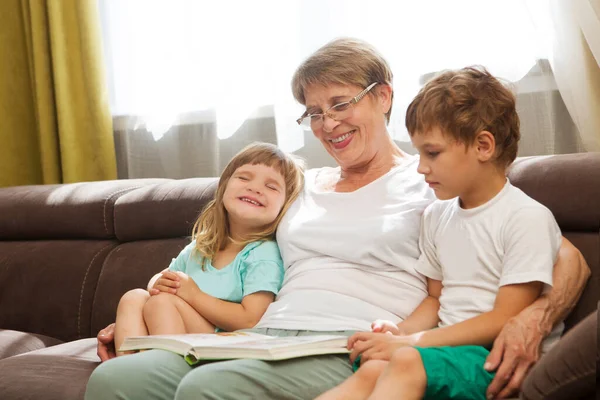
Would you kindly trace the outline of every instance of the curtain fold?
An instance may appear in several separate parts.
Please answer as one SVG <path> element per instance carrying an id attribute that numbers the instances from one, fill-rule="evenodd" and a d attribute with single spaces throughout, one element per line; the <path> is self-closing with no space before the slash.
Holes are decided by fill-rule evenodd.
<path id="1" fill-rule="evenodd" d="M 9 0 L 0 2 L 0 60 L 0 164 L 0 186 L 56 183 L 116 179 L 116 161 L 111 116 L 102 55 L 101 36 L 96 0 Z"/>
<path id="2" fill-rule="evenodd" d="M 553 53 L 551 64 L 560 93 L 571 116 L 580 133 L 584 145 L 587 151 L 600 151 L 600 0 L 551 0 L 552 19 L 554 24 Z"/>

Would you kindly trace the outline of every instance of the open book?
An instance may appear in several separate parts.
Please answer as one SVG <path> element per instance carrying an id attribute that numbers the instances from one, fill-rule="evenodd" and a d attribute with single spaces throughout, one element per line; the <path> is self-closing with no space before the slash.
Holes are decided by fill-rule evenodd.
<path id="1" fill-rule="evenodd" d="M 276 337 L 246 332 L 235 332 L 229 333 L 224 332 L 212 334 L 152 335 L 148 336 L 129 337 L 125 339 L 119 350 L 124 351 L 152 349 L 162 349 L 183 355 L 189 364 L 193 365 L 202 360 L 217 360 L 247 358 L 267 360 L 280 360 L 314 355 L 348 353 L 346 336 L 321 335 L 307 336 Z"/>

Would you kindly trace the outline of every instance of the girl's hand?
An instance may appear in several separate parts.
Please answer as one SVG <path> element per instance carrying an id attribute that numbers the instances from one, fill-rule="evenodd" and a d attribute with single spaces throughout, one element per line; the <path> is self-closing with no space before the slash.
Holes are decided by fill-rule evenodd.
<path id="1" fill-rule="evenodd" d="M 404 336 L 397 336 L 387 333 L 360 332 L 351 336 L 348 341 L 348 349 L 352 350 L 350 356 L 350 362 L 353 364 L 357 356 L 361 355 L 361 365 L 368 360 L 389 360 L 394 352 L 401 347 L 414 346 L 416 342 L 414 335 Z"/>
<path id="2" fill-rule="evenodd" d="M 169 272 L 176 275 L 178 285 L 176 289 L 176 295 L 181 298 L 189 304 L 191 304 L 191 299 L 198 294 L 200 290 L 194 280 L 184 273 L 179 271 L 175 272 Z"/>
<path id="3" fill-rule="evenodd" d="M 162 292 L 173 294 L 177 294 L 177 290 L 180 286 L 180 279 L 179 275 L 175 272 L 166 270 L 161 275 L 156 281 L 153 286 L 149 291 L 150 295 L 156 295 Z"/>
<path id="4" fill-rule="evenodd" d="M 398 326 L 391 321 L 385 320 L 375 320 L 371 325 L 372 332 L 379 333 L 390 333 L 394 335 L 403 335 L 404 333 L 400 330 Z"/>

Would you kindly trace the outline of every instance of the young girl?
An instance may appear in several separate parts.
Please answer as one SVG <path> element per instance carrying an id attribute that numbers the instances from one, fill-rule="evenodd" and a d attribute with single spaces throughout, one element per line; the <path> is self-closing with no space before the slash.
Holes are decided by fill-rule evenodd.
<path id="1" fill-rule="evenodd" d="M 126 292 L 118 304 L 115 332 L 115 347 L 118 351 L 125 337 L 154 334 L 211 333 L 217 329 L 229 331 L 253 327 L 259 320 L 281 287 L 284 272 L 282 260 L 274 238 L 276 229 L 284 214 L 303 188 L 303 168 L 300 162 L 273 145 L 258 143 L 247 146 L 230 161 L 220 178 L 215 198 L 203 211 L 193 228 L 192 241 L 171 263 L 169 267 L 151 279 L 146 290 L 136 289 Z"/>

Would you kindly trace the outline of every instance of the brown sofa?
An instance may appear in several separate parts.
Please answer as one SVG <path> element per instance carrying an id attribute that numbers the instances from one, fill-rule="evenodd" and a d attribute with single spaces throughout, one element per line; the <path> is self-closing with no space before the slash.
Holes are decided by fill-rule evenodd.
<path id="1" fill-rule="evenodd" d="M 214 177 L 182 180 L 128 180 L 59 185 L 17 187 L 0 189 L 0 329 L 0 399 L 82 399 L 88 377 L 98 362 L 93 338 L 99 330 L 114 320 L 117 303 L 121 295 L 131 288 L 144 287 L 150 277 L 165 267 L 187 242 L 192 225 L 201 209 L 213 195 L 217 184 Z M 567 320 L 569 332 L 555 349 L 536 365 L 525 383 L 522 397 L 530 399 L 593 399 L 595 390 L 597 310 L 600 269 L 600 153 L 525 158 L 517 160 L 510 173 L 511 181 L 552 210 L 564 233 L 582 252 L 593 273 L 581 299 Z"/>

